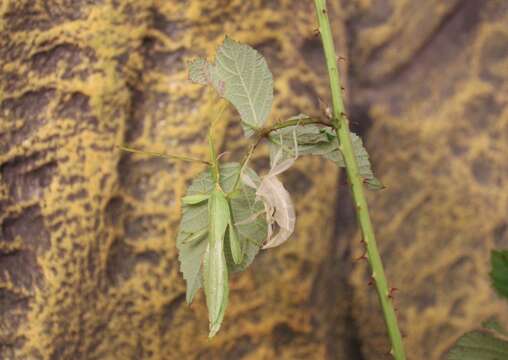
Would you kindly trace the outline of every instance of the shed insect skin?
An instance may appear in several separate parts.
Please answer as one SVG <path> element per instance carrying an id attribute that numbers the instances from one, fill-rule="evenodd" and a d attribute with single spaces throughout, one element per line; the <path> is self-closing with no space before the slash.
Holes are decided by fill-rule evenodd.
<path id="1" fill-rule="evenodd" d="M 279 175 L 292 166 L 298 156 L 298 146 L 296 138 L 296 132 L 294 135 L 295 157 L 283 160 L 282 146 L 277 153 L 271 160 L 271 168 L 268 174 L 262 178 L 261 182 L 258 186 L 247 174 L 242 174 L 242 179 L 245 185 L 256 189 L 256 198 L 263 201 L 268 227 L 266 240 L 263 243 L 263 249 L 279 246 L 287 240 L 294 231 L 296 217 L 293 203 L 289 194 L 277 177 Z M 272 237 L 274 223 L 279 224 L 279 230 L 276 235 Z M 281 145 L 282 143 L 282 135 L 281 137 Z"/>

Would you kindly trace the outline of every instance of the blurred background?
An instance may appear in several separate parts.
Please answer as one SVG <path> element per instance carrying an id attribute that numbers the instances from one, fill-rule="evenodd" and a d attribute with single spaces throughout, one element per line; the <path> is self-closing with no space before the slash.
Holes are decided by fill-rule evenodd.
<path id="1" fill-rule="evenodd" d="M 352 260 L 363 252 L 347 185 L 333 163 L 310 157 L 300 159 L 282 178 L 297 205 L 297 229 L 291 240 L 281 247 L 260 253 L 248 271 L 231 278 L 230 304 L 220 334 L 212 340 L 207 339 L 208 321 L 202 291 L 191 306 L 185 305 L 185 284 L 179 271 L 175 243 L 182 197 L 189 181 L 204 169 L 199 165 L 123 153 L 114 147 L 122 142 L 143 149 L 206 157 L 206 130 L 217 109 L 215 96 L 187 80 L 186 63 L 197 56 L 211 57 L 226 34 L 259 50 L 266 58 L 275 79 L 275 101 L 271 122 L 299 113 L 320 114 L 320 100 L 329 104 L 328 81 L 312 1 L 243 0 L 2 0 L 0 7 L 0 359 L 389 359 L 387 339 L 375 292 L 370 286 L 366 262 Z M 348 111 L 353 130 L 365 140 L 376 173 L 387 189 L 367 194 L 390 285 L 398 288 L 395 299 L 409 359 L 444 359 L 445 353 L 461 334 L 493 316 L 508 324 L 508 308 L 489 287 L 489 250 L 508 246 L 508 2 L 504 0 L 328 0 L 328 5 L 340 61 Z M 238 124 L 238 116 L 231 108 L 217 128 L 227 160 L 238 159 L 246 144 Z M 269 162 L 264 148 L 255 158 L 255 168 L 262 172 Z"/>

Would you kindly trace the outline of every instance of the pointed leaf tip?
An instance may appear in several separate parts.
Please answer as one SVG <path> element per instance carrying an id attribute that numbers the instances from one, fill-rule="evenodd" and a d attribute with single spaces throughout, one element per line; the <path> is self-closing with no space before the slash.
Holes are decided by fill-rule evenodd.
<path id="1" fill-rule="evenodd" d="M 376 191 L 378 190 L 382 190 L 386 188 L 384 184 L 378 179 L 375 177 L 373 177 L 369 179 L 365 179 L 364 181 L 367 186 L 368 189 Z"/>

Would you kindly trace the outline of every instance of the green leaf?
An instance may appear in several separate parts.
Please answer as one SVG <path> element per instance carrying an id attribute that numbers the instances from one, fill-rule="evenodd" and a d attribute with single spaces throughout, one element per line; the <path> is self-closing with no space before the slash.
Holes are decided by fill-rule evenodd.
<path id="1" fill-rule="evenodd" d="M 232 103 L 239 113 L 243 123 L 246 136 L 252 135 L 253 131 L 262 127 L 267 119 L 272 107 L 273 97 L 273 78 L 266 62 L 262 55 L 250 46 L 236 42 L 227 36 L 222 44 L 218 49 L 214 65 L 203 59 L 198 59 L 189 64 L 189 77 L 193 82 L 212 85 L 220 95 Z"/>
<path id="2" fill-rule="evenodd" d="M 187 284 L 186 299 L 190 304 L 196 292 L 202 285 L 201 267 L 204 254 L 206 250 L 208 241 L 208 206 L 206 202 L 193 205 L 183 204 L 183 213 L 176 243 L 179 253 L 180 269 Z M 230 201 L 233 223 L 242 223 L 236 226 L 239 240 L 243 249 L 243 261 L 239 264 L 235 264 L 231 254 L 228 233 L 226 238 L 225 254 L 229 272 L 241 271 L 250 265 L 259 250 L 261 242 L 266 238 L 267 225 L 263 215 L 245 223 L 243 222 L 263 210 L 262 202 L 255 202 L 255 191 L 241 184 L 239 189 Z M 214 186 L 210 170 L 209 169 L 196 177 L 188 189 L 186 195 L 210 194 Z M 220 173 L 220 183 L 223 190 L 228 193 L 232 190 L 240 169 L 240 165 L 236 163 L 229 163 L 221 166 Z M 243 171 L 248 172 L 250 177 L 258 178 L 255 172 L 248 168 Z M 197 238 L 192 242 L 193 235 Z"/>
<path id="3" fill-rule="evenodd" d="M 245 270 L 253 261 L 267 235 L 267 226 L 266 219 L 263 212 L 264 208 L 263 203 L 256 200 L 255 190 L 245 186 L 241 181 L 240 190 L 237 195 L 230 200 L 232 216 L 237 232 L 240 246 L 243 250 L 243 257 L 241 262 L 236 264 L 230 251 L 226 251 L 226 257 L 230 272 L 237 272 Z M 260 182 L 259 178 L 255 172 L 249 168 L 244 169 L 250 178 Z M 231 246 L 228 246 L 226 250 L 230 250 Z M 229 236 L 225 241 L 230 241 Z M 239 168 L 238 166 L 236 174 L 238 174 Z"/>
<path id="4" fill-rule="evenodd" d="M 230 221 L 230 216 L 229 205 L 222 190 L 220 189 L 214 189 L 211 194 L 208 204 L 209 220 L 209 239 L 203 261 L 203 279 L 210 324 L 210 338 L 220 329 L 228 299 L 228 272 L 226 260 L 224 253 L 224 241 L 226 230 Z"/>
<path id="5" fill-rule="evenodd" d="M 508 359 L 508 342 L 491 331 L 482 331 L 478 330 L 467 333 L 460 338 L 448 354 L 447 359 L 450 360 L 499 360 Z"/>
<path id="6" fill-rule="evenodd" d="M 272 160 L 282 146 L 283 159 L 291 158 L 296 156 L 294 141 L 294 137 L 296 136 L 298 155 L 325 155 L 338 150 L 338 145 L 333 140 L 336 136 L 325 128 L 310 124 L 303 126 L 293 126 L 274 131 L 270 134 L 270 156 Z M 288 119 L 293 120 L 302 117 L 306 117 L 305 114 Z"/>
<path id="7" fill-rule="evenodd" d="M 504 336 L 508 336 L 508 331 L 498 322 L 494 319 L 490 319 L 486 321 L 485 320 L 482 324 L 482 327 L 486 329 L 493 330 L 498 333 Z"/>
<path id="8" fill-rule="evenodd" d="M 187 283 L 186 296 L 186 302 L 191 303 L 194 295 L 201 286 L 201 273 L 200 273 L 202 257 L 206 249 L 208 236 L 200 237 L 202 241 L 189 241 L 190 238 L 204 231 L 207 233 L 208 229 L 208 211 L 206 202 L 198 205 L 184 205 L 182 218 L 180 225 L 179 233 L 177 239 L 177 247 L 179 251 L 180 270 L 183 274 L 183 276 Z"/>
<path id="9" fill-rule="evenodd" d="M 339 149 L 339 143 L 335 131 L 328 127 L 320 127 L 311 124 L 303 126 L 294 126 L 288 127 L 275 131 L 270 134 L 270 155 L 272 159 L 282 146 L 284 158 L 288 158 L 296 156 L 294 137 L 296 136 L 297 150 L 298 155 L 319 155 L 333 161 L 340 167 L 345 167 L 345 163 L 342 155 Z M 384 188 L 383 184 L 374 176 L 368 154 L 360 137 L 351 132 L 351 138 L 353 149 L 357 162 L 359 168 L 359 172 L 368 188 L 372 190 L 378 190 Z M 305 115 L 299 115 L 288 120 L 308 117 Z"/>
<path id="10" fill-rule="evenodd" d="M 508 332 L 496 321 L 491 319 L 486 321 L 482 324 L 484 330 L 478 330 L 467 333 L 461 337 L 448 353 L 447 360 L 495 360 L 508 359 Z M 492 271 L 490 273 L 492 284 L 500 296 L 508 298 L 508 250 L 503 250 L 499 251 L 493 250 L 491 256 Z"/>
<path id="11" fill-rule="evenodd" d="M 499 251 L 493 250 L 491 254 L 491 263 L 492 269 L 490 275 L 493 287 L 497 292 L 501 296 L 508 299 L 508 250 L 503 250 Z"/>

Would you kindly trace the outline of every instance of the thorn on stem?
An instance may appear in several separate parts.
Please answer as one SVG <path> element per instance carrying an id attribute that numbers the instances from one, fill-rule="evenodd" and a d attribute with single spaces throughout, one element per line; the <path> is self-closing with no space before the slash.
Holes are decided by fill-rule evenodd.
<path id="1" fill-rule="evenodd" d="M 365 249 L 361 256 L 358 257 L 353 259 L 354 261 L 367 260 L 368 260 L 368 257 L 366 253 L 366 251 Z"/>
<path id="2" fill-rule="evenodd" d="M 318 103 L 321 110 L 327 119 L 331 120 L 333 117 L 332 110 L 331 112 L 331 107 L 324 101 L 319 97 L 318 98 Z"/>
<path id="3" fill-rule="evenodd" d="M 346 62 L 346 59 L 345 58 L 341 56 L 337 56 L 336 60 L 337 62 L 341 61 Z"/>
<path id="4" fill-rule="evenodd" d="M 313 36 L 317 37 L 318 36 L 320 35 L 320 30 L 319 28 L 315 28 L 313 31 Z"/>
<path id="5" fill-rule="evenodd" d="M 375 278 L 371 277 L 368 282 L 368 286 L 372 286 L 374 282 L 374 279 Z"/>
<path id="6" fill-rule="evenodd" d="M 395 287 L 391 287 L 388 292 L 388 298 L 392 299 L 392 301 L 394 297 L 394 293 L 399 290 L 399 289 Z"/>

